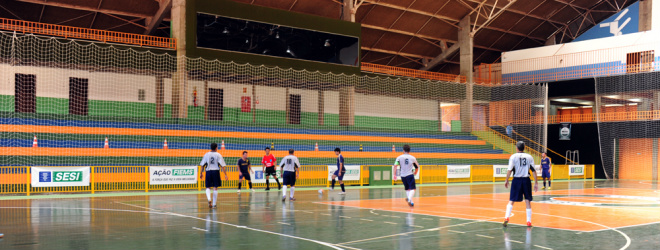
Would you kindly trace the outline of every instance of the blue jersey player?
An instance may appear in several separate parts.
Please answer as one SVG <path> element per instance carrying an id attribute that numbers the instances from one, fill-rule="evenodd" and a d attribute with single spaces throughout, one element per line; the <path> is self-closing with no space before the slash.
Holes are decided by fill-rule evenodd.
<path id="1" fill-rule="evenodd" d="M 509 184 L 509 177 L 513 175 L 513 180 L 511 184 L 510 196 L 510 200 L 506 208 L 505 221 L 502 223 L 505 228 L 508 224 L 514 202 L 522 202 L 524 197 L 526 204 L 527 226 L 532 227 L 531 221 L 532 213 L 531 207 L 532 195 L 532 187 L 530 179 L 530 169 L 533 173 L 533 177 L 535 182 L 534 187 L 534 191 L 538 191 L 538 181 L 536 171 L 534 167 L 534 160 L 532 156 L 524 152 L 525 144 L 523 141 L 519 141 L 516 145 L 518 152 L 512 155 L 509 160 L 509 164 L 505 184 L 505 188 L 508 188 Z"/>
<path id="2" fill-rule="evenodd" d="M 332 181 L 331 190 L 334 190 L 336 179 L 338 179 L 342 190 L 343 191 L 338 194 L 342 195 L 345 195 L 345 187 L 343 181 L 346 171 L 346 169 L 344 165 L 344 159 L 342 155 L 341 156 L 341 152 L 340 148 L 335 148 L 334 152 L 337 156 L 337 170 L 333 173 L 332 177 Z"/>
<path id="3" fill-rule="evenodd" d="M 547 157 L 546 152 L 542 153 L 541 165 L 542 173 L 543 185 L 543 189 L 546 189 L 546 178 L 548 182 L 548 190 L 551 189 L 551 162 L 551 158 Z"/>
<path id="4" fill-rule="evenodd" d="M 404 153 L 397 158 L 393 167 L 394 181 L 396 181 L 396 168 L 400 165 L 400 175 L 406 191 L 406 201 L 410 207 L 414 206 L 413 200 L 414 194 L 416 189 L 415 178 L 419 170 L 419 165 L 415 157 L 409 154 L 410 152 L 410 145 L 404 145 L 403 148 Z"/>

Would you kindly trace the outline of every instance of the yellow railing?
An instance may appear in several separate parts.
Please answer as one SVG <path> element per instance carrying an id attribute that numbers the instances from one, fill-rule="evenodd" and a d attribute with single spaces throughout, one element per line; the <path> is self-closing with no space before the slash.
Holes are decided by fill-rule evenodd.
<path id="1" fill-rule="evenodd" d="M 494 130 L 487 126 L 477 121 L 472 120 L 472 126 L 473 130 L 472 134 L 476 136 L 481 140 L 485 141 L 492 144 L 497 147 L 499 147 L 508 153 L 512 154 L 517 152 L 517 149 L 515 148 L 516 142 L 515 140 Z M 526 147 L 525 152 L 533 156 L 536 161 L 540 161 L 541 157 L 541 153 L 534 149 L 530 147 Z M 524 138 L 534 143 L 539 144 L 525 137 Z"/>
<path id="2" fill-rule="evenodd" d="M 172 49 L 176 49 L 176 40 L 173 38 L 161 37 L 138 34 L 127 33 L 103 30 L 66 26 L 26 21 L 2 18 L 0 18 L 0 29 L 14 31 L 22 33 L 27 33 L 78 39 L 106 42 L 125 44 Z"/>
<path id="3" fill-rule="evenodd" d="M 556 124 L 564 122 L 578 123 L 603 122 L 635 121 L 660 120 L 660 110 L 652 110 L 650 111 L 640 111 L 618 112 L 594 113 L 563 115 L 552 115 L 548 116 L 548 124 Z M 543 116 L 532 116 L 528 119 L 504 120 L 492 120 L 490 124 L 504 126 L 511 123 L 518 124 L 543 124 L 544 121 Z"/>
<path id="4" fill-rule="evenodd" d="M 89 186 L 69 187 L 31 187 L 31 178 L 30 167 L 22 166 L 18 167 L 6 166 L 0 168 L 0 194 L 24 194 L 29 195 L 35 193 L 89 193 L 113 191 L 141 191 L 146 192 L 156 190 L 202 190 L 205 186 L 204 180 L 200 179 L 195 184 L 149 185 L 149 170 L 147 166 L 95 166 L 91 167 Z M 502 177 L 494 178 L 493 165 L 471 165 L 470 178 L 448 178 L 447 165 L 421 165 L 419 184 L 430 183 L 487 182 L 503 181 Z M 328 166 L 318 165 L 320 166 L 302 166 L 300 176 L 295 186 L 306 187 L 319 186 L 328 186 Z M 581 175 L 569 175 L 569 165 L 552 165 L 552 179 L 594 179 L 594 165 L 585 165 L 585 173 Z M 237 166 L 229 166 L 227 170 L 228 180 L 224 181 L 224 175 L 222 188 L 229 189 L 237 188 L 238 180 Z M 350 185 L 369 185 L 369 166 L 361 166 L 360 177 L 361 181 L 352 181 Z M 265 188 L 265 183 L 253 183 L 253 188 Z M 400 180 L 392 184 L 401 184 Z"/>
<path id="5" fill-rule="evenodd" d="M 390 75 L 417 78 L 441 81 L 464 83 L 466 82 L 466 77 L 464 76 L 449 74 L 434 72 L 413 69 L 398 67 L 375 64 L 367 63 L 362 62 L 361 65 L 361 71 L 366 72 L 386 74 Z"/>

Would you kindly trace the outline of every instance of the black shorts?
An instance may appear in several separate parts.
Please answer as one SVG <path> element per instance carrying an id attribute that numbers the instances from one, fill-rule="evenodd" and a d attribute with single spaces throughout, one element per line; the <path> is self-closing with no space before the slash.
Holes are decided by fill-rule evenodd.
<path id="1" fill-rule="evenodd" d="M 249 173 L 250 172 L 240 172 L 239 175 L 239 179 L 242 178 L 248 181 L 251 181 L 251 177 Z"/>
<path id="2" fill-rule="evenodd" d="M 286 185 L 295 186 L 296 180 L 296 172 L 286 171 L 284 171 L 283 174 L 283 185 Z"/>
<path id="3" fill-rule="evenodd" d="M 272 176 L 277 177 L 277 173 L 276 172 L 275 167 L 266 167 L 265 170 L 264 177 L 272 175 Z"/>
<path id="4" fill-rule="evenodd" d="M 338 180 L 342 180 L 342 182 L 345 175 L 346 171 L 342 171 L 340 176 L 339 174 L 339 170 L 337 170 L 332 174 L 336 176 L 337 176 Z"/>
<path id="5" fill-rule="evenodd" d="M 206 188 L 216 187 L 220 187 L 222 186 L 222 182 L 220 176 L 220 170 L 209 170 L 207 171 L 206 172 L 206 176 L 205 180 Z"/>
<path id="6" fill-rule="evenodd" d="M 515 177 L 512 181 L 511 186 L 510 197 L 510 201 L 520 202 L 523 201 L 523 195 L 525 200 L 533 201 L 532 194 L 532 186 L 531 181 L 529 177 Z"/>
<path id="7" fill-rule="evenodd" d="M 401 177 L 405 190 L 414 190 L 416 189 L 415 176 L 413 175 L 407 175 L 409 176 Z"/>

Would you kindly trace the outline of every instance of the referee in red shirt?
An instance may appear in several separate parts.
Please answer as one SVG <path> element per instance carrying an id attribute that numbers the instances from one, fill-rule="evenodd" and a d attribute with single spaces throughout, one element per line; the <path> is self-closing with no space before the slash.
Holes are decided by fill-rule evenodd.
<path id="1" fill-rule="evenodd" d="M 264 174 L 264 178 L 266 179 L 266 191 L 270 190 L 269 183 L 269 179 L 271 175 L 274 177 L 278 185 L 278 190 L 282 189 L 281 188 L 281 185 L 277 177 L 277 175 L 275 167 L 277 165 L 276 160 L 276 158 L 271 154 L 270 153 L 270 147 L 266 147 L 265 150 L 266 155 L 263 157 L 262 162 L 263 167 L 262 170 Z"/>

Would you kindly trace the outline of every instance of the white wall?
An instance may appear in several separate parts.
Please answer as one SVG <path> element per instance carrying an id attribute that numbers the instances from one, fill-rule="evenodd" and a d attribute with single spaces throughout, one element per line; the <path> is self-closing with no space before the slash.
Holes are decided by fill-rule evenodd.
<path id="1" fill-rule="evenodd" d="M 371 116 L 395 118 L 417 119 L 424 120 L 438 120 L 438 102 L 433 100 L 413 99 L 381 96 L 358 94 L 356 94 L 356 108 L 355 115 L 360 116 Z"/>

